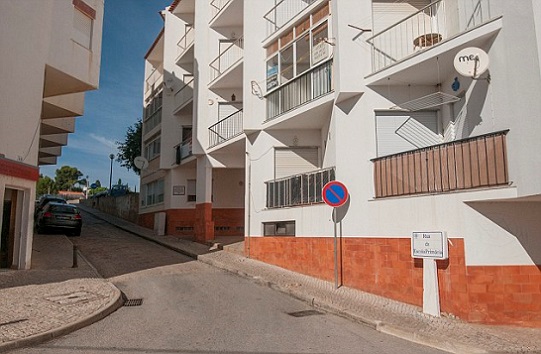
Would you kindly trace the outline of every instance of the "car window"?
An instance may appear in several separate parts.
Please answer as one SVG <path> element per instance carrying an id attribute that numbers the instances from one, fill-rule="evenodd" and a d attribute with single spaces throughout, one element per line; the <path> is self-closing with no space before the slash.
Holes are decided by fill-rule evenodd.
<path id="1" fill-rule="evenodd" d="M 78 212 L 77 208 L 66 205 L 52 205 L 49 209 L 49 211 L 54 212 L 62 213 L 67 214 L 77 214 Z"/>

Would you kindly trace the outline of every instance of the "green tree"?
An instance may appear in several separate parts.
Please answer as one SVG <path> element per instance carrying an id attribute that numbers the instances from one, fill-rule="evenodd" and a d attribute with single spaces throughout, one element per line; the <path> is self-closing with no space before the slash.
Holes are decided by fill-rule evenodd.
<path id="1" fill-rule="evenodd" d="M 116 144 L 118 147 L 119 152 L 118 152 L 116 161 L 120 163 L 121 166 L 134 171 L 138 175 L 140 174 L 140 170 L 134 165 L 134 158 L 141 155 L 142 133 L 142 121 L 139 119 L 138 121 L 128 128 L 125 136 L 124 141 L 117 141 Z"/>
<path id="2" fill-rule="evenodd" d="M 67 166 L 62 166 L 61 168 L 56 170 L 55 183 L 58 190 L 77 191 L 82 191 L 82 188 L 75 187 L 76 184 L 83 184 L 84 179 L 80 179 L 84 174 L 75 167 Z"/>
<path id="3" fill-rule="evenodd" d="M 46 194 L 56 194 L 57 190 L 56 185 L 53 179 L 48 176 L 44 176 L 40 173 L 36 188 L 36 195 L 38 196 Z"/>

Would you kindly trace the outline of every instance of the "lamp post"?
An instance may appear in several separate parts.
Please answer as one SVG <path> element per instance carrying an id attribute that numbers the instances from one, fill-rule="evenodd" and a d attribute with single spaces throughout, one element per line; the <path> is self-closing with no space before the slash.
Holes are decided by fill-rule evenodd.
<path id="1" fill-rule="evenodd" d="M 111 161 L 110 168 L 110 170 L 109 191 L 111 191 L 112 185 L 112 178 L 113 164 L 114 154 L 110 154 L 109 157 Z"/>

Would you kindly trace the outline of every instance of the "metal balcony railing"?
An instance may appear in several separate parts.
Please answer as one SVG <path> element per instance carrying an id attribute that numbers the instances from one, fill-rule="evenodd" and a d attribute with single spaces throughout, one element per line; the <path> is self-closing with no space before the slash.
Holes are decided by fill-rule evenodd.
<path id="1" fill-rule="evenodd" d="M 162 68 L 158 68 L 154 68 L 150 75 L 149 76 L 146 80 L 146 86 L 145 93 L 153 92 L 159 88 L 159 86 L 163 80 Z"/>
<path id="2" fill-rule="evenodd" d="M 177 45 L 177 56 L 176 61 L 178 62 L 179 60 L 185 53 L 194 43 L 195 36 L 195 32 L 193 27 L 186 27 L 186 31 L 185 33 L 178 42 Z"/>
<path id="3" fill-rule="evenodd" d="M 481 24 L 491 19 L 489 0 L 465 0 L 460 2 L 460 8 L 457 8 L 459 2 L 446 0 L 436 0 L 429 5 L 375 34 L 366 40 L 372 47 L 372 70 L 375 72 L 395 63 L 410 55 L 428 48 L 449 38 Z M 376 27 L 378 19 L 376 17 L 374 25 Z M 402 6 L 402 3 L 397 3 L 396 6 Z"/>
<path id="4" fill-rule="evenodd" d="M 190 156 L 192 156 L 192 138 L 191 136 L 186 139 L 180 144 L 176 146 L 175 145 L 176 157 L 176 164 L 180 164 L 182 160 Z"/>
<path id="5" fill-rule="evenodd" d="M 209 130 L 209 148 L 216 146 L 224 142 L 242 134 L 243 132 L 243 110 L 241 109 L 216 123 L 208 128 Z"/>
<path id="6" fill-rule="evenodd" d="M 284 113 L 313 100 L 330 92 L 334 89 L 333 84 L 333 62 L 332 59 L 316 66 L 310 70 L 293 79 L 270 93 L 266 96 L 267 106 L 267 120 L 271 120 Z"/>
<path id="7" fill-rule="evenodd" d="M 175 108 L 177 110 L 182 107 L 191 100 L 193 99 L 193 86 L 194 80 L 193 76 L 191 76 L 180 89 L 176 92 L 174 96 Z"/>
<path id="8" fill-rule="evenodd" d="M 374 159 L 374 182 L 376 198 L 407 195 L 433 193 L 442 193 L 459 190 L 505 185 L 509 183 L 506 144 L 507 130 L 455 141 Z"/>
<path id="9" fill-rule="evenodd" d="M 240 60 L 243 58 L 243 37 L 240 37 L 235 41 L 231 43 L 231 45 L 214 60 L 210 63 L 210 79 L 211 83 Z"/>
<path id="10" fill-rule="evenodd" d="M 215 18 L 228 3 L 232 1 L 233 0 L 212 0 L 210 4 L 211 8 L 211 21 Z"/>
<path id="11" fill-rule="evenodd" d="M 317 0 L 280 0 L 264 15 L 264 19 L 267 20 L 267 36 L 270 36 L 281 28 L 298 14 Z"/>
<path id="12" fill-rule="evenodd" d="M 323 202 L 322 193 L 323 186 L 330 181 L 335 180 L 335 167 L 295 175 L 279 179 L 266 182 L 267 199 L 266 204 L 266 208 L 273 208 L 299 206 Z"/>

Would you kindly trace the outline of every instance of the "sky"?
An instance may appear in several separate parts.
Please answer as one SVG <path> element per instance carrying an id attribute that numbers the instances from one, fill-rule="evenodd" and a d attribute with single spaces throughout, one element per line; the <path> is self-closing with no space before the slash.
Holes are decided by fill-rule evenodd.
<path id="1" fill-rule="evenodd" d="M 85 96 L 85 111 L 83 116 L 76 118 L 76 132 L 69 135 L 68 145 L 64 147 L 56 165 L 40 166 L 40 174 L 54 178 L 56 169 L 66 165 L 78 168 L 91 183 L 100 180 L 101 184 L 108 187 L 111 162 L 109 155 L 118 153 L 115 142 L 124 140 L 127 129 L 135 123 L 142 115 L 144 71 L 144 56 L 163 26 L 163 21 L 159 12 L 171 4 L 173 0 L 105 0 L 105 8 L 103 29 L 100 81 L 98 90 L 87 92 Z M 139 177 L 132 171 L 120 166 L 118 162 L 114 161 L 112 183 L 116 184 L 119 178 L 133 190 L 139 190 Z"/>

